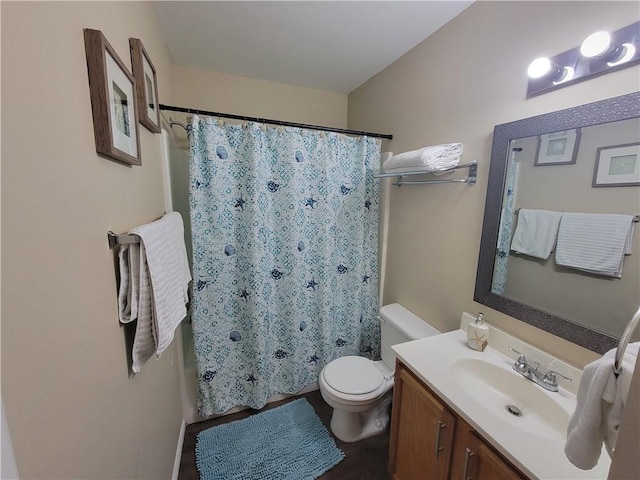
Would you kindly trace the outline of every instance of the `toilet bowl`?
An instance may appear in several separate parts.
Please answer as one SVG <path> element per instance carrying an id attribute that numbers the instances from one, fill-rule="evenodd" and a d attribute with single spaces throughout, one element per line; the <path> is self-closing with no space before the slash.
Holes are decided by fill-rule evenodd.
<path id="1" fill-rule="evenodd" d="M 320 373 L 319 384 L 322 397 L 333 409 L 330 427 L 336 438 L 346 442 L 354 442 L 381 433 L 387 428 L 389 421 L 389 408 L 392 396 L 391 391 L 394 381 L 395 355 L 390 346 L 408 341 L 435 335 L 441 333 L 397 303 L 382 307 L 378 316 L 381 326 L 381 346 L 382 360 L 376 362 L 361 356 L 347 356 L 338 358 L 326 365 Z"/>

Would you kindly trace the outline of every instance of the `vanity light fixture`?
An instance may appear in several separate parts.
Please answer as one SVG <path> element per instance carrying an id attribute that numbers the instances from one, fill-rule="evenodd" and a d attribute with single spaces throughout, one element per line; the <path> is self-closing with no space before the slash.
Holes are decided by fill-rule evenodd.
<path id="1" fill-rule="evenodd" d="M 535 96 L 583 80 L 634 65 L 640 62 L 640 21 L 611 33 L 604 31 L 598 31 L 588 36 L 580 46 L 550 58 L 540 57 L 531 62 L 527 71 L 529 79 L 527 97 Z"/>

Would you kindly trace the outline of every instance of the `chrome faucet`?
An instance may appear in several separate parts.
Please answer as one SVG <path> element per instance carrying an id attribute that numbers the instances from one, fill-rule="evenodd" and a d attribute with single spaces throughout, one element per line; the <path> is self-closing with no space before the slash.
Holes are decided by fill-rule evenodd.
<path id="1" fill-rule="evenodd" d="M 543 388 L 556 393 L 558 390 L 557 375 L 568 381 L 572 381 L 572 379 L 563 375 L 558 372 L 551 370 L 544 374 L 538 371 L 539 363 L 535 361 L 535 367 L 529 364 L 525 355 L 510 346 L 510 350 L 511 350 L 519 355 L 518 359 L 514 362 L 513 367 L 514 370 Z"/>

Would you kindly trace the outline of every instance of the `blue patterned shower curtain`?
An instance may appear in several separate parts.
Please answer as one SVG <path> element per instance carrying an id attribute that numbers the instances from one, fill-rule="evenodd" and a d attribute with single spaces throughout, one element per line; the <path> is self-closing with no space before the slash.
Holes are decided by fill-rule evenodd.
<path id="1" fill-rule="evenodd" d="M 514 228 L 514 216 L 520 163 L 515 161 L 515 152 L 513 152 L 507 172 L 506 181 L 506 188 L 502 208 L 498 236 L 496 257 L 494 267 L 491 292 L 498 295 L 504 294 L 505 284 L 507 279 L 507 275 L 509 255 Z"/>
<path id="2" fill-rule="evenodd" d="M 380 162 L 380 145 L 369 137 L 351 138 L 337 134 L 294 128 L 268 128 L 259 124 L 232 125 L 193 116 L 190 131 L 190 210 L 193 250 L 193 276 L 192 317 L 198 376 L 198 408 L 202 417 L 220 413 L 238 405 L 260 408 L 276 393 L 294 393 L 317 381 L 323 365 L 343 355 L 361 355 L 379 359 L 380 333 L 377 319 L 378 273 L 378 182 L 372 177 Z"/>

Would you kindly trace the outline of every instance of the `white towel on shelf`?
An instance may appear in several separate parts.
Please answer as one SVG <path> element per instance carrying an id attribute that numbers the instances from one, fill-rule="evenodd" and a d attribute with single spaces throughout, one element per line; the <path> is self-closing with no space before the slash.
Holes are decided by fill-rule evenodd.
<path id="1" fill-rule="evenodd" d="M 553 211 L 543 210 L 520 209 L 518 215 L 517 224 L 511 246 L 511 249 L 517 253 L 539 258 L 544 259 L 548 258 L 556 243 L 560 221 L 562 213 Z"/>
<path id="2" fill-rule="evenodd" d="M 605 214 L 564 213 L 561 218 L 556 249 L 555 259 L 557 264 L 596 274 L 622 278 L 624 254 L 631 254 L 633 231 L 633 215 Z"/>
<path id="3" fill-rule="evenodd" d="M 180 213 L 172 212 L 163 216 L 160 220 L 134 228 L 128 233 L 140 236 L 141 240 L 140 250 L 141 258 L 145 259 L 149 275 L 152 318 L 152 331 L 154 335 L 156 356 L 160 356 L 173 339 L 175 329 L 187 314 L 186 307 L 188 300 L 188 284 L 191 279 L 184 240 L 184 229 Z M 143 308 L 139 303 L 138 308 Z M 141 271 L 143 264 L 141 260 Z"/>
<path id="4" fill-rule="evenodd" d="M 628 345 L 622 360 L 622 371 L 618 377 L 614 376 L 613 368 L 615 360 L 616 349 L 612 349 L 599 359 L 587 365 L 583 371 L 578 391 L 576 409 L 569 422 L 565 447 L 565 454 L 571 463 L 584 470 L 592 469 L 598 462 L 604 444 L 610 456 L 613 454 L 624 407 L 628 393 L 640 344 L 638 342 Z"/>
<path id="5" fill-rule="evenodd" d="M 437 171 L 453 167 L 459 163 L 463 148 L 462 144 L 458 143 L 452 143 L 426 147 L 416 150 L 402 153 L 391 157 L 383 162 L 382 170 L 387 173 L 401 173 L 410 171 L 423 170 L 430 172 Z"/>

